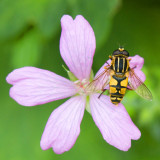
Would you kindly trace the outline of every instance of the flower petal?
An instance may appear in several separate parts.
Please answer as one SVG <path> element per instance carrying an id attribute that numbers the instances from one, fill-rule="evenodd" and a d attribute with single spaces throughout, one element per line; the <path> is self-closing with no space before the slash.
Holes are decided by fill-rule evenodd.
<path id="1" fill-rule="evenodd" d="M 130 67 L 131 69 L 135 68 L 140 70 L 143 66 L 144 62 L 144 59 L 138 55 L 136 55 L 132 57 L 127 58 L 132 60 L 130 62 Z"/>
<path id="2" fill-rule="evenodd" d="M 110 73 L 104 73 L 105 69 L 104 69 L 106 65 L 107 67 L 109 63 L 109 66 L 111 64 L 111 60 L 109 59 L 110 60 L 106 61 L 106 63 L 100 68 L 96 74 L 94 79 L 95 79 L 99 76 L 100 77 L 96 80 L 95 80 L 94 84 L 96 87 L 95 88 L 99 90 L 101 90 L 103 88 L 104 84 L 109 82 L 110 78 Z M 105 89 L 107 89 L 108 91 L 109 87 L 109 85 L 108 83 L 105 87 Z"/>
<path id="3" fill-rule="evenodd" d="M 121 150 L 126 151 L 131 147 L 131 139 L 132 139 L 136 140 L 140 138 L 141 134 L 139 130 L 134 124 L 128 114 L 126 110 L 122 104 L 120 104 L 117 106 L 112 104 L 108 96 L 102 95 L 101 98 L 98 99 L 99 94 L 95 94 L 90 97 L 90 101 L 91 113 L 95 122 L 97 126 L 100 130 L 103 136 L 103 137 L 108 143 Z"/>
<path id="4" fill-rule="evenodd" d="M 138 69 L 134 69 L 134 71 L 137 76 L 138 77 L 139 77 L 142 82 L 144 82 L 146 78 L 145 74 L 140 70 Z"/>
<path id="5" fill-rule="evenodd" d="M 41 143 L 40 144 L 42 149 L 45 150 L 50 148 L 51 147 L 52 147 L 55 153 L 60 154 L 71 149 L 75 142 L 80 132 L 80 124 L 84 113 L 85 105 L 85 98 L 82 96 L 77 96 L 70 99 L 53 111 L 47 123 L 41 139 Z"/>
<path id="6" fill-rule="evenodd" d="M 40 69 L 33 67 L 25 67 L 23 68 L 17 69 L 12 72 L 8 75 L 6 79 L 8 83 L 13 84 L 13 86 L 10 90 L 10 96 L 20 104 L 26 106 L 32 106 L 47 103 L 56 100 L 65 98 L 73 95 L 77 92 L 75 88 L 74 83 L 52 72 L 46 70 Z"/>
<path id="7" fill-rule="evenodd" d="M 85 79 L 89 79 L 92 64 L 96 46 L 95 37 L 93 30 L 89 23 L 80 15 L 76 16 L 75 20 L 74 20 L 69 16 L 68 15 L 64 15 L 61 20 L 62 31 L 60 41 L 60 49 L 61 55 L 63 59 L 69 68 L 72 73 L 80 80 Z"/>
<path id="8" fill-rule="evenodd" d="M 99 75 L 106 69 L 103 68 L 109 64 L 110 65 L 111 64 L 111 60 L 109 60 L 111 59 L 107 60 L 105 64 L 99 69 L 95 76 L 95 78 Z"/>

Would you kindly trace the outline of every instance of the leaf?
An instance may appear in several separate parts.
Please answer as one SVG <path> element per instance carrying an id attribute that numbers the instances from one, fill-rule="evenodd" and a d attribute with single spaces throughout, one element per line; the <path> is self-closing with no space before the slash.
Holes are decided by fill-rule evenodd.
<path id="1" fill-rule="evenodd" d="M 0 26 L 0 41 L 8 40 L 8 39 L 17 37 L 24 33 L 25 30 L 30 26 L 37 26 L 41 28 L 39 29 L 45 33 L 45 34 L 49 35 L 57 31 L 58 26 L 60 26 L 60 18 L 64 13 L 65 7 L 65 3 L 61 0 L 22 0 L 16 0 L 12 1 L 10 0 L 6 0 L 4 1 L 0 1 L 0 21 L 1 19 Z"/>
<path id="2" fill-rule="evenodd" d="M 14 46 L 13 52 L 12 63 L 15 69 L 16 68 L 17 68 L 25 66 L 35 66 L 39 62 L 41 55 L 41 50 L 42 44 L 41 39 L 38 33 L 34 30 L 31 31 L 21 39 L 17 42 L 16 43 Z"/>
<path id="3" fill-rule="evenodd" d="M 67 8 L 67 6 L 66 1 L 60 0 L 49 0 L 47 4 L 44 7 L 44 11 L 41 16 L 38 17 L 37 21 L 37 25 L 40 30 L 45 37 L 50 38 L 54 36 L 56 33 L 57 35 L 57 31 L 60 31 L 60 20 L 64 13 L 65 15 Z"/>

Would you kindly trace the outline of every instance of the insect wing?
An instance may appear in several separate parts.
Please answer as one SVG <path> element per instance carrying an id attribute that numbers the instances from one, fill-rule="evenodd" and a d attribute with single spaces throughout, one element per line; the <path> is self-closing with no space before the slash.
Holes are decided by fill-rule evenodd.
<path id="1" fill-rule="evenodd" d="M 134 70 L 130 70 L 132 71 L 129 71 L 129 85 L 131 88 L 133 90 L 139 95 L 145 99 L 149 100 L 153 100 L 151 99 L 153 98 L 151 93 L 150 91 L 146 86 L 135 73 Z"/>
<path id="2" fill-rule="evenodd" d="M 87 87 L 88 88 L 92 90 L 93 91 L 103 90 L 109 83 L 110 77 L 110 68 L 105 69 L 102 73 L 101 73 L 95 77 L 95 78 L 92 82 L 91 81 Z"/>

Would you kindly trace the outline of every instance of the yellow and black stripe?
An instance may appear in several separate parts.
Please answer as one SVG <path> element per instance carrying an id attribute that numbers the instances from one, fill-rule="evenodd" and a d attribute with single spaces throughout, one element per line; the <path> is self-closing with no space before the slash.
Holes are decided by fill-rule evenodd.
<path id="1" fill-rule="evenodd" d="M 110 56 L 111 61 L 111 65 L 110 68 L 112 71 L 110 73 L 110 80 L 109 84 L 110 88 L 110 98 L 112 103 L 116 105 L 121 102 L 125 94 L 127 88 L 128 82 L 128 74 L 130 69 L 129 68 L 129 61 L 128 56 L 129 58 L 129 54 L 128 52 L 123 49 L 125 48 L 119 48 L 118 50 L 114 51 L 111 57 Z"/>
<path id="2" fill-rule="evenodd" d="M 117 77 L 116 75 L 112 75 L 110 81 L 110 85 L 109 83 L 110 87 L 110 98 L 112 103 L 116 105 L 121 102 L 121 101 L 123 98 L 126 91 L 127 86 L 128 82 L 128 77 L 124 76 L 125 77 Z"/>

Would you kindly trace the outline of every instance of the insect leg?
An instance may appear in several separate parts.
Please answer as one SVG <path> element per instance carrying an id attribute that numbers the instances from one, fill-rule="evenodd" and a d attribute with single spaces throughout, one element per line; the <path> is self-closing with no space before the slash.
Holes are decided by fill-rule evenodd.
<path id="1" fill-rule="evenodd" d="M 102 93 L 98 96 L 98 98 L 102 97 L 100 96 L 108 89 L 103 89 Z"/>
<path id="2" fill-rule="evenodd" d="M 111 65 L 106 61 L 105 63 L 109 66 Z"/>
<path id="3" fill-rule="evenodd" d="M 112 56 L 108 56 L 110 57 L 108 58 L 112 60 Z"/>

